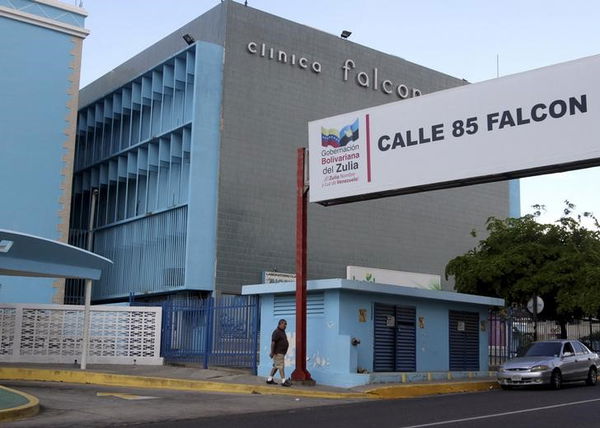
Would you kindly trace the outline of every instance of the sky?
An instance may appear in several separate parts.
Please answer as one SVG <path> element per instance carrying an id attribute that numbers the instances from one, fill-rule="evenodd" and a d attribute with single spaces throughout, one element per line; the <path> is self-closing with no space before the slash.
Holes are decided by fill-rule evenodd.
<path id="1" fill-rule="evenodd" d="M 474 83 L 600 53 L 600 2 L 585 0 L 556 1 L 552 0 L 422 0 L 418 1 L 398 0 L 248 0 L 248 6 L 336 35 L 345 29 L 352 31 L 351 41 Z M 81 72 L 81 87 L 85 86 L 149 46 L 218 4 L 219 0 L 83 0 L 83 7 L 89 13 L 85 25 L 91 32 L 84 42 Z M 552 222 L 560 218 L 566 199 L 577 205 L 577 211 L 590 211 L 600 217 L 600 167 L 521 179 L 521 215 L 531 213 L 533 204 L 545 205 L 546 209 L 539 221 Z M 80 0 L 62 0 L 66 3 L 79 5 Z"/>

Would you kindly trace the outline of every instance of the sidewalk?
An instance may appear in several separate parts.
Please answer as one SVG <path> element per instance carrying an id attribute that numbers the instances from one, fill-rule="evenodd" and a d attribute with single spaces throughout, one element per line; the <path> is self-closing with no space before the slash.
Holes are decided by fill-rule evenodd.
<path id="1" fill-rule="evenodd" d="M 297 385 L 287 388 L 277 385 L 267 385 L 264 378 L 255 376 L 248 372 L 223 368 L 215 369 L 205 369 L 193 367 L 162 366 L 102 365 L 88 365 L 88 370 L 82 371 L 78 366 L 54 364 L 31 364 L 5 363 L 0 366 L 0 383 L 5 380 L 59 382 L 84 384 L 108 385 L 125 387 L 239 394 L 281 395 L 330 399 L 353 399 L 360 400 L 406 398 L 439 394 L 490 390 L 499 387 L 493 377 L 465 380 L 431 381 L 396 384 L 370 384 L 348 389 L 323 385 L 309 386 Z M 25 417 L 30 415 L 20 416 L 22 404 L 12 403 L 5 392 L 0 392 L 0 417 L 9 417 L 14 410 L 16 417 Z M 29 407 L 37 409 L 38 403 L 30 404 Z M 28 396 L 36 401 L 35 397 Z"/>

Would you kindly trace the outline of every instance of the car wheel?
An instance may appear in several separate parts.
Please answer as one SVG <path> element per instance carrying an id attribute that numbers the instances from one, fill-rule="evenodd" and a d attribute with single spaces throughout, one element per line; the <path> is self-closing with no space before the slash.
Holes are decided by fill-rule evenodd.
<path id="1" fill-rule="evenodd" d="M 597 370 L 595 367 L 591 367 L 589 370 L 588 375 L 586 379 L 586 385 L 591 386 L 592 386 L 596 385 L 597 381 Z"/>
<path id="2" fill-rule="evenodd" d="M 550 383 L 551 388 L 555 390 L 559 390 L 562 386 L 562 375 L 560 371 L 556 370 L 552 372 Z"/>
<path id="3" fill-rule="evenodd" d="M 502 384 L 500 385 L 503 390 L 510 390 L 513 388 L 509 385 Z"/>

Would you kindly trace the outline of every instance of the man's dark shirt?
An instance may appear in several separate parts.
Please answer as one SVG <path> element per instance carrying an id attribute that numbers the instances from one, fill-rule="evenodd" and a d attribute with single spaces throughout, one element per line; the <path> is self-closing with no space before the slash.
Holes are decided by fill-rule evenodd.
<path id="1" fill-rule="evenodd" d="M 289 345 L 285 331 L 277 327 L 272 334 L 272 340 L 275 344 L 273 350 L 274 354 L 286 354 L 288 349 Z"/>

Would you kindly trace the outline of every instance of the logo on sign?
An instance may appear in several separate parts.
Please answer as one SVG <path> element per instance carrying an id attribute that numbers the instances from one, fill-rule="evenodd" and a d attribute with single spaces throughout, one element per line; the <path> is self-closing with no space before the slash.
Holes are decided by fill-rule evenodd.
<path id="1" fill-rule="evenodd" d="M 322 166 L 321 187 L 329 187 L 349 184 L 358 182 L 361 157 L 361 146 L 359 138 L 359 118 L 356 118 L 352 123 L 346 124 L 339 129 L 321 127 L 321 152 L 320 165 Z"/>
<path id="2" fill-rule="evenodd" d="M 352 124 L 342 127 L 339 131 L 336 129 L 331 129 L 321 128 L 321 143 L 322 147 L 330 147 L 337 148 L 346 146 L 350 142 L 358 140 L 359 136 L 359 121 L 357 118 Z"/>

